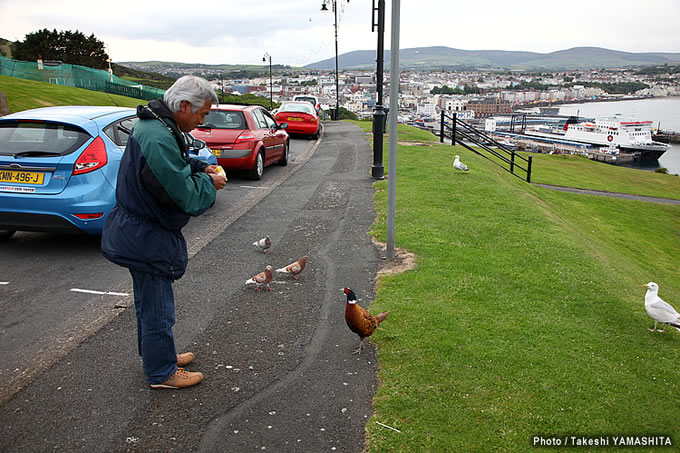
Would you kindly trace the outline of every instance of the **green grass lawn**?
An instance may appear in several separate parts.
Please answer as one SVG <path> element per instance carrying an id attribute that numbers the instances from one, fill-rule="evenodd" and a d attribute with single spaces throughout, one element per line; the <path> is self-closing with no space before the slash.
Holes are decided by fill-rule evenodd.
<path id="1" fill-rule="evenodd" d="M 462 147 L 438 145 L 398 147 L 396 245 L 417 254 L 417 268 L 403 274 L 381 279 L 371 311 L 391 310 L 392 314 L 371 339 L 378 345 L 381 383 L 374 402 L 375 413 L 367 425 L 370 451 L 528 451 L 534 435 L 668 435 L 680 443 L 677 397 L 680 390 L 680 333 L 674 330 L 661 334 L 647 331 L 653 323 L 644 310 L 644 282 L 657 281 L 663 298 L 680 309 L 680 234 L 680 207 L 560 192 L 529 185 Z M 384 242 L 388 182 L 376 182 L 375 204 L 378 215 L 373 234 Z M 632 170 L 624 186 L 639 194 L 636 179 L 665 180 L 669 176 Z M 535 160 L 535 170 L 545 183 L 564 184 L 542 168 L 542 159 Z M 451 166 L 455 153 L 472 169 L 466 174 L 455 172 Z M 621 168 L 593 163 L 605 177 Z M 411 135 L 405 127 L 399 141 L 409 142 Z M 381 427 L 376 421 L 400 429 L 400 433 Z M 568 178 L 569 167 L 565 167 L 556 178 Z M 547 165 L 570 164 L 570 160 L 556 160 Z"/>
<path id="2" fill-rule="evenodd" d="M 93 105 L 133 107 L 142 104 L 146 104 L 148 101 L 112 94 L 78 88 L 62 86 L 0 75 L 0 91 L 6 94 L 9 108 L 13 113 L 29 109 L 61 105 Z"/>
<path id="3" fill-rule="evenodd" d="M 660 176 L 656 173 L 627 167 L 615 166 L 593 161 L 581 156 L 537 154 L 531 154 L 533 157 L 532 182 L 544 183 L 574 187 L 667 198 L 680 199 L 680 177 L 668 174 Z"/>

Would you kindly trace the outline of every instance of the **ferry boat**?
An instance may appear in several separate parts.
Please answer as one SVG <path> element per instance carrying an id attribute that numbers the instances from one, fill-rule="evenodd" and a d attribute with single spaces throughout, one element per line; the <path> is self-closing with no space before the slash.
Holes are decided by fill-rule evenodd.
<path id="1" fill-rule="evenodd" d="M 641 160 L 656 160 L 669 149 L 670 145 L 652 140 L 652 121 L 624 121 L 618 116 L 612 118 L 599 118 L 593 121 L 578 121 L 574 116 L 570 118 L 550 134 L 538 132 L 532 134 L 541 136 L 550 135 L 557 135 L 567 140 L 598 146 L 615 146 L 623 153 L 639 154 Z"/>

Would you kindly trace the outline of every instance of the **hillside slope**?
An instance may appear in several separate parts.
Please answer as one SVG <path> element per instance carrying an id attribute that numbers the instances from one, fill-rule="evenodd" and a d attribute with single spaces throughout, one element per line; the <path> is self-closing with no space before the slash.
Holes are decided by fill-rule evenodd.
<path id="1" fill-rule="evenodd" d="M 135 107 L 141 104 L 146 104 L 147 101 L 78 88 L 68 87 L 5 76 L 0 75 L 0 91 L 6 94 L 9 108 L 12 112 L 16 112 L 34 108 L 62 105 L 116 105 L 126 107 Z"/>

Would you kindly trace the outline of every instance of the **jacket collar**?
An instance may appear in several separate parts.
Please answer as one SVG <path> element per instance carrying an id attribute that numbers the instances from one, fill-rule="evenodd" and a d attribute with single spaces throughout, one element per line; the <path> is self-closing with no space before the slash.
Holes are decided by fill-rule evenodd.
<path id="1" fill-rule="evenodd" d="M 188 158 L 188 147 L 184 135 L 180 130 L 169 107 L 167 105 L 162 99 L 157 99 L 149 102 L 148 106 L 140 105 L 137 108 L 137 116 L 141 119 L 157 119 L 168 128 L 175 138 L 183 156 Z"/>

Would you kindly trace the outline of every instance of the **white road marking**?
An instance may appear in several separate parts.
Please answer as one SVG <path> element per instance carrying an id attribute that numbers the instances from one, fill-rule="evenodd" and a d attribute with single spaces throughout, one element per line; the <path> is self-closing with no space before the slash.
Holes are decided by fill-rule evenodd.
<path id="1" fill-rule="evenodd" d="M 100 291 L 83 289 L 73 288 L 69 291 L 91 294 L 103 295 L 122 296 L 127 296 L 130 294 L 126 293 L 123 293 L 107 291 Z"/>
<path id="2" fill-rule="evenodd" d="M 8 282 L 0 282 L 0 285 L 7 285 L 10 283 Z"/>
<path id="3" fill-rule="evenodd" d="M 256 186 L 242 185 L 239 187 L 243 188 L 258 189 L 269 189 L 269 187 L 263 186 Z"/>

